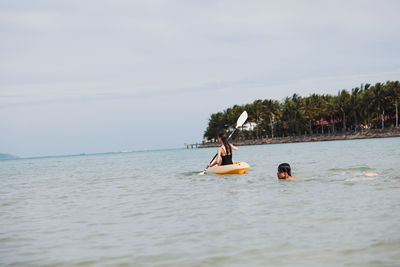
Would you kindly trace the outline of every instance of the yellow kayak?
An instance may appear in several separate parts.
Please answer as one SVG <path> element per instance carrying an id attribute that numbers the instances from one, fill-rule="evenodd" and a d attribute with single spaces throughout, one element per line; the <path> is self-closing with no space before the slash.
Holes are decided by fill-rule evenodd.
<path id="1" fill-rule="evenodd" d="M 244 162 L 233 162 L 233 164 L 218 166 L 217 165 L 208 168 L 208 172 L 216 174 L 246 174 L 248 169 L 250 168 L 250 165 L 248 163 Z"/>

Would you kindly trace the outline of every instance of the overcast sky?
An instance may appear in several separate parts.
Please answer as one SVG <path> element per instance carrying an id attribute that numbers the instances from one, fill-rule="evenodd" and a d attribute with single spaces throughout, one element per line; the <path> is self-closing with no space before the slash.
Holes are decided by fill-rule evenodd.
<path id="1" fill-rule="evenodd" d="M 399 20 L 400 0 L 358 1 L 159 1 L 88 0 L 72 1 L 39 0 L 33 1 L 0 1 L 0 153 L 9 153 L 21 156 L 37 156 L 182 147 L 184 142 L 201 141 L 210 115 L 233 105 L 249 103 L 257 99 L 281 99 L 294 93 L 306 96 L 311 93 L 335 93 L 342 88 L 350 89 L 366 82 L 373 83 L 400 79 L 400 25 Z"/>

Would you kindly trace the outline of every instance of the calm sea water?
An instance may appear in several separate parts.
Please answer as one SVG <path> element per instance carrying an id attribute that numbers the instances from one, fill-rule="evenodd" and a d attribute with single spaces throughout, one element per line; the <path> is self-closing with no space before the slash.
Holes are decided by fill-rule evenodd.
<path id="1" fill-rule="evenodd" d="M 116 265 L 137 266 L 226 266 L 239 265 L 256 266 L 313 265 L 400 266 L 400 138 L 378 139 L 239 147 L 233 159 L 248 162 L 252 167 L 247 175 L 218 176 L 211 174 L 201 176 L 197 175 L 214 155 L 216 149 L 177 150 L 17 160 L 0 162 L 0 265 L 26 266 L 31 265 L 66 266 Z M 306 179 L 293 181 L 278 181 L 276 177 L 277 164 L 289 161 L 295 175 Z M 378 172 L 379 177 L 363 177 L 362 172 Z"/>

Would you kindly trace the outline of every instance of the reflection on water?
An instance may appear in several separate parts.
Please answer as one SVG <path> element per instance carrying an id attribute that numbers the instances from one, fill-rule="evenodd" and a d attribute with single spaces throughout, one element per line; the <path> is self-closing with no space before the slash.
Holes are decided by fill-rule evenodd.
<path id="1" fill-rule="evenodd" d="M 399 138 L 240 147 L 233 159 L 247 161 L 252 167 L 247 175 L 197 175 L 215 153 L 215 149 L 179 150 L 19 160 L 0 162 L 0 265 L 66 265 L 149 265 L 176 266 L 227 265 L 238 264 L 254 266 L 261 265 L 400 265 L 400 186 L 399 165 L 400 161 Z M 289 162 L 295 175 L 306 179 L 293 181 L 277 181 L 276 172 L 278 163 Z M 372 177 L 361 176 L 365 172 L 376 172 L 380 176 Z"/>

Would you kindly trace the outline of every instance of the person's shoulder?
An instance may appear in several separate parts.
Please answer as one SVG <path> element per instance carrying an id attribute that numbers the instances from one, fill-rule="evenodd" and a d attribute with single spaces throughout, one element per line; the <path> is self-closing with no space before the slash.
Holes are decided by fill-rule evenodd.
<path id="1" fill-rule="evenodd" d="M 297 180 L 302 179 L 304 178 L 298 177 L 291 177 L 293 176 L 286 178 L 286 180 Z"/>

